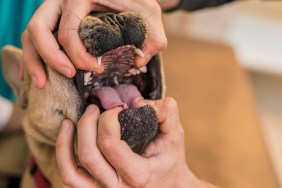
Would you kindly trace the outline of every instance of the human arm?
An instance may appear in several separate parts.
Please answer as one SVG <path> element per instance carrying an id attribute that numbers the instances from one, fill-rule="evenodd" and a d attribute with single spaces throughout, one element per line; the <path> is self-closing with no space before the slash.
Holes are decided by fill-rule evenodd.
<path id="1" fill-rule="evenodd" d="M 173 99 L 167 98 L 167 99 L 156 101 L 143 101 L 144 103 L 149 104 L 155 109 L 160 125 L 160 132 L 156 138 L 150 142 L 141 156 L 134 153 L 124 141 L 120 140 L 120 127 L 117 118 L 118 113 L 123 109 L 117 108 L 107 111 L 100 115 L 97 107 L 93 105 L 89 106 L 79 122 L 77 127 L 78 147 L 78 158 L 80 163 L 87 171 L 87 173 L 79 168 L 78 169 L 72 148 L 74 129 L 73 125 L 68 120 L 64 122 L 57 141 L 56 150 L 59 171 L 63 182 L 72 187 L 100 187 L 100 185 L 107 187 L 190 187 L 201 188 L 213 186 L 197 178 L 188 167 L 185 160 L 184 137 L 184 132 L 179 117 L 176 103 Z"/>
<path id="2" fill-rule="evenodd" d="M 32 18 L 22 36 L 22 40 L 24 56 L 24 64 L 32 78 L 34 84 L 39 88 L 43 88 L 47 80 L 47 78 L 42 64 L 42 60 L 55 70 L 70 78 L 74 76 L 76 71 L 75 68 L 97 72 L 103 72 L 103 65 L 98 66 L 97 59 L 88 53 L 79 38 L 77 30 L 82 19 L 92 11 L 95 10 L 99 10 L 103 6 L 122 12 L 125 11 L 139 12 L 146 20 L 149 29 L 147 39 L 142 49 L 146 57 L 136 57 L 136 65 L 140 67 L 144 66 L 150 59 L 154 55 L 166 48 L 167 42 L 161 18 L 161 10 L 158 4 L 155 0 L 149 0 L 145 1 L 141 0 L 131 0 L 119 1 L 109 0 L 105 1 L 93 0 L 46 0 L 35 13 Z M 58 33 L 58 42 L 54 37 L 52 32 L 56 26 L 60 18 Z M 60 44 L 64 48 L 65 52 L 60 48 Z"/>

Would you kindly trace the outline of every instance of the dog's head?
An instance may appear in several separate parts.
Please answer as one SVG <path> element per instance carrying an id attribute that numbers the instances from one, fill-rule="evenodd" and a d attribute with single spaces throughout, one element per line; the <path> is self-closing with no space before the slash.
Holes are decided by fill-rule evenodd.
<path id="1" fill-rule="evenodd" d="M 132 13 L 93 13 L 84 19 L 81 24 L 78 31 L 80 37 L 88 52 L 97 57 L 99 63 L 103 64 L 105 68 L 104 72 L 99 74 L 89 71 L 78 70 L 74 79 L 69 79 L 51 69 L 49 66 L 45 65 L 45 69 L 47 73 L 48 81 L 46 85 L 43 89 L 36 88 L 31 82 L 29 75 L 26 73 L 24 83 L 20 84 L 19 78 L 16 84 L 11 83 L 13 76 L 6 77 L 6 80 L 15 88 L 22 87 L 21 94 L 22 105 L 28 108 L 27 118 L 25 120 L 25 127 L 31 135 L 40 133 L 40 141 L 54 145 L 62 120 L 67 118 L 72 120 L 76 125 L 84 110 L 87 105 L 93 103 L 99 106 L 102 111 L 107 110 L 102 101 L 110 101 L 111 97 L 107 98 L 107 89 L 102 95 L 98 95 L 97 91 L 102 88 L 115 88 L 121 85 L 133 85 L 144 98 L 153 100 L 160 99 L 163 95 L 163 88 L 160 59 L 158 55 L 152 58 L 146 67 L 139 68 L 135 67 L 134 62 L 136 55 L 143 56 L 141 49 L 147 37 L 147 30 L 145 22 L 139 15 Z M 153 138 L 157 132 L 157 127 L 156 118 L 152 109 L 148 106 L 132 109 L 128 103 L 128 108 L 120 113 L 119 119 L 121 124 L 122 138 L 125 140 L 133 147 L 143 142 Z M 20 50 L 10 47 L 5 47 L 3 51 L 3 60 L 4 74 L 9 75 L 17 75 L 16 68 L 13 68 L 9 65 L 19 65 L 21 54 Z M 137 122 L 131 119 L 136 116 L 140 117 Z M 127 123 L 131 124 L 127 129 L 122 125 Z M 128 90 L 119 89 L 119 92 L 129 92 Z"/>

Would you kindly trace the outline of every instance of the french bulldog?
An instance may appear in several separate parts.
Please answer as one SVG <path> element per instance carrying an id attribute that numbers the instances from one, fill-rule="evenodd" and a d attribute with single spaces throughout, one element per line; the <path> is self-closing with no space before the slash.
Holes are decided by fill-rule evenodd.
<path id="1" fill-rule="evenodd" d="M 126 13 L 92 13 L 83 19 L 78 30 L 79 35 L 88 52 L 98 58 L 98 64 L 103 64 L 105 68 L 103 73 L 96 73 L 85 70 L 78 70 L 76 75 L 72 80 L 55 71 L 46 64 L 44 66 L 47 75 L 48 81 L 43 89 L 38 89 L 32 84 L 30 76 L 25 71 L 24 82 L 16 77 L 22 57 L 22 50 L 11 46 L 4 47 L 2 51 L 3 67 L 4 76 L 8 83 L 19 97 L 20 102 L 22 107 L 27 109 L 27 113 L 23 121 L 23 126 L 31 153 L 37 167 L 53 188 L 60 188 L 65 187 L 60 180 L 57 168 L 55 153 L 55 144 L 61 124 L 64 119 L 69 119 L 76 125 L 87 105 L 91 104 L 95 104 L 99 107 L 101 112 L 119 106 L 123 107 L 124 110 L 120 112 L 118 120 L 121 126 L 121 139 L 127 142 L 134 152 L 141 153 L 146 144 L 155 137 L 158 131 L 158 124 L 155 112 L 151 106 L 140 106 L 138 102 L 141 98 L 153 100 L 161 99 L 164 95 L 164 78 L 162 72 L 162 64 L 159 55 L 154 56 L 147 65 L 141 68 L 137 68 L 134 63 L 135 57 L 144 55 L 141 49 L 146 39 L 148 32 L 144 19 L 135 13 L 124 12 Z M 36 187 L 35 179 L 28 167 L 23 178 L 22 187 Z M 53 33 L 56 36 L 59 31 Z"/>

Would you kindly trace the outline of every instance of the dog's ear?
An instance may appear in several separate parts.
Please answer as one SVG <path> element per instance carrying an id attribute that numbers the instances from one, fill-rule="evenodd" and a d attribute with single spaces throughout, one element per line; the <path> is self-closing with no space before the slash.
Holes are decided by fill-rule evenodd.
<path id="1" fill-rule="evenodd" d="M 23 55 L 22 50 L 13 46 L 9 45 L 2 47 L 2 66 L 4 78 L 10 87 L 11 87 L 15 94 L 19 99 L 21 105 L 24 109 L 27 105 L 27 91 L 30 90 L 26 87 L 30 87 L 30 79 L 28 75 L 26 73 L 25 84 L 20 77 L 20 69 L 21 63 L 23 59 Z"/>

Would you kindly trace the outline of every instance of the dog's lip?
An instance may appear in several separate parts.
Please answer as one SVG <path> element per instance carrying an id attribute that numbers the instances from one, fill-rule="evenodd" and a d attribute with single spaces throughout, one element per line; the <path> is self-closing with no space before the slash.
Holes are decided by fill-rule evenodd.
<path id="1" fill-rule="evenodd" d="M 122 49 L 126 48 L 128 49 L 132 49 L 134 50 L 134 54 L 135 54 L 143 58 L 145 57 L 145 55 L 141 49 L 136 47 L 134 46 L 136 45 L 125 45 L 121 46 L 117 48 L 111 50 L 105 53 L 101 56 L 99 56 L 97 57 L 97 61 L 98 65 L 101 65 L 103 62 L 103 57 L 107 56 L 108 54 L 112 54 L 113 52 L 117 52 Z"/>
<path id="2" fill-rule="evenodd" d="M 133 45 L 124 45 L 117 48 L 111 50 L 105 53 L 101 56 L 99 56 L 97 57 L 98 65 L 99 65 L 103 64 L 106 70 L 109 65 L 108 61 L 111 61 L 108 59 L 113 59 L 117 58 L 123 54 L 131 54 L 132 60 L 131 58 L 131 62 L 129 59 L 130 59 L 128 56 L 127 61 L 132 65 L 132 69 L 129 70 L 127 74 L 127 76 L 140 74 L 141 73 L 146 73 L 147 71 L 147 67 L 145 66 L 138 68 L 135 66 L 134 62 L 135 58 L 134 55 L 137 55 L 141 57 L 145 57 L 145 56 L 142 50 L 138 48 Z M 83 74 L 84 80 L 84 85 L 88 85 L 91 80 L 91 75 L 94 74 L 99 74 L 92 71 L 84 71 L 84 76 Z M 102 74 L 104 73 L 99 73 Z"/>
<path id="3" fill-rule="evenodd" d="M 102 75 L 107 70 L 110 65 L 111 67 L 111 63 L 109 64 L 110 63 L 112 58 L 117 60 L 114 61 L 116 62 L 118 66 L 120 60 L 123 65 L 122 61 L 127 61 L 130 67 L 124 75 L 125 77 L 134 75 L 133 76 L 137 75 L 141 73 L 145 73 L 147 72 L 147 68 L 146 66 L 139 68 L 138 69 L 135 65 L 135 59 L 137 55 L 141 57 L 145 56 L 141 49 L 138 48 L 133 45 L 124 45 L 117 48 L 111 50 L 105 53 L 101 56 L 97 57 L 99 64 L 103 64 L 105 68 L 104 72 L 99 74 L 92 71 L 86 70 L 78 70 L 76 75 L 75 78 L 77 87 L 80 94 L 84 101 L 85 101 L 87 97 L 85 95 L 85 90 L 84 88 L 88 85 L 93 85 L 93 74 L 97 76 Z M 124 54 L 128 54 L 125 57 Z"/>

